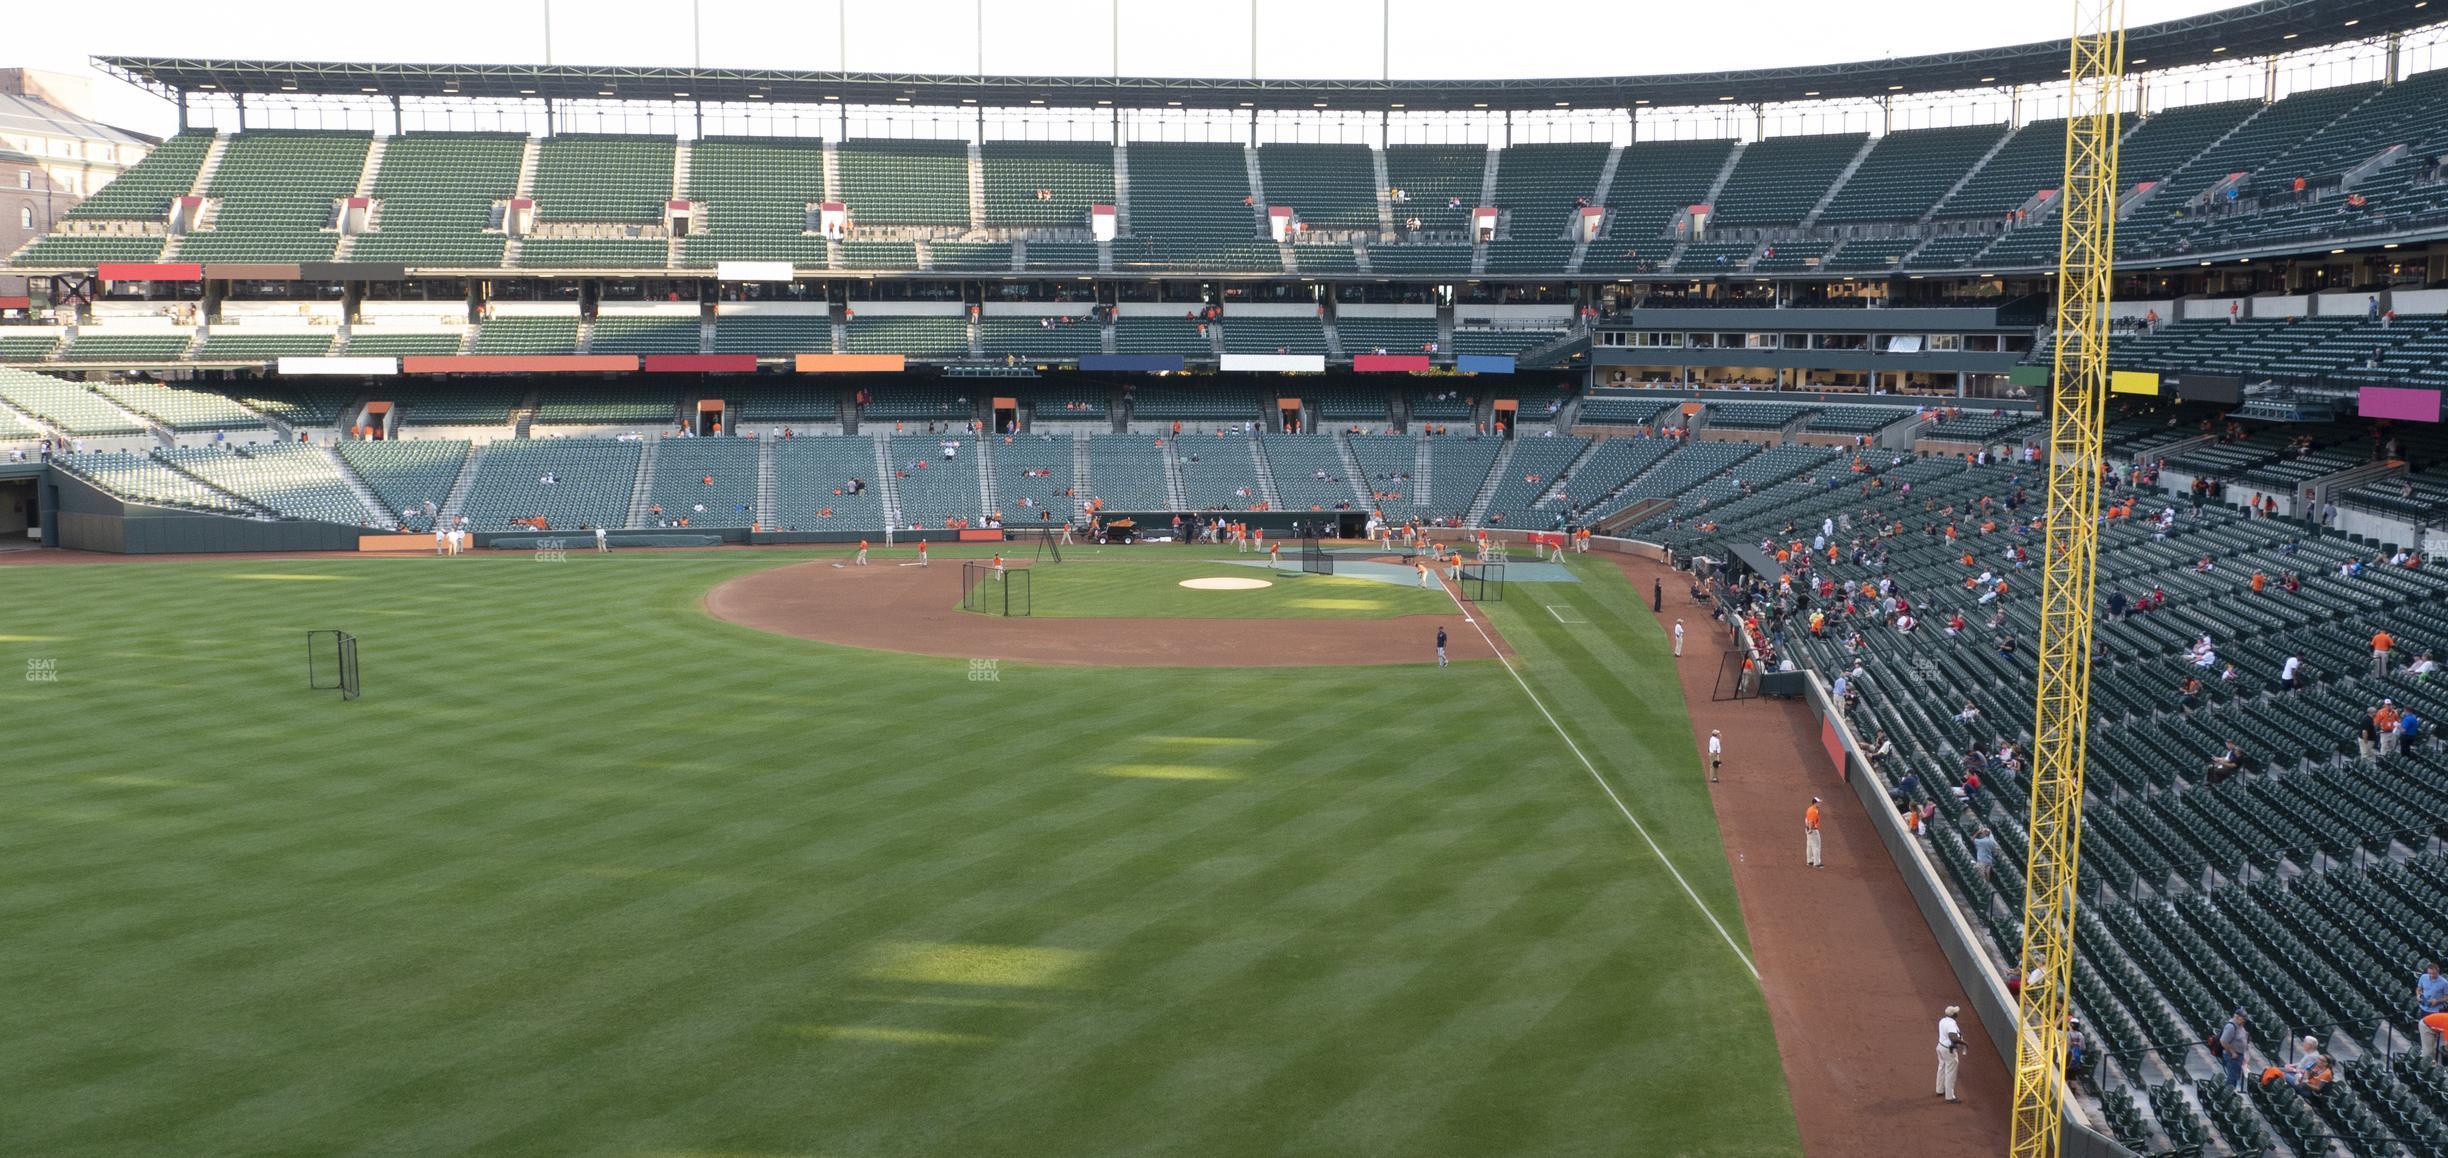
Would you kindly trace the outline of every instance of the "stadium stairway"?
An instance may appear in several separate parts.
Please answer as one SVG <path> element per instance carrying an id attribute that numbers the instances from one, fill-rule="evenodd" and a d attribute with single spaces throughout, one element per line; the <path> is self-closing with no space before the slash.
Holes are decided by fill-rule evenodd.
<path id="1" fill-rule="evenodd" d="M 1601 207 L 1609 205 L 1613 183 L 1620 167 L 1624 151 L 1622 146 L 1618 145 L 1610 149 L 1598 177 L 1595 191 L 1588 204 Z M 1578 273 L 1584 265 L 1591 242 L 1587 240 L 1576 240 L 1566 264 L 1566 272 Z"/>
<path id="2" fill-rule="evenodd" d="M 397 530 L 400 526 L 397 512 L 386 509 L 387 505 L 373 492 L 360 475 L 327 444 L 315 443 L 316 449 L 330 465 L 337 476 L 356 496 L 372 517 L 376 526 Z M 294 434 L 283 437 L 284 442 L 294 441 Z"/>
<path id="3" fill-rule="evenodd" d="M 775 525 L 777 506 L 776 502 L 778 489 L 773 438 L 759 439 L 758 476 L 756 506 L 756 521 L 759 526 L 770 527 Z"/>
<path id="4" fill-rule="evenodd" d="M 1411 488 L 1413 505 L 1422 508 L 1426 507 L 1431 497 L 1432 483 L 1432 467 L 1431 440 L 1424 437 L 1416 438 L 1415 457 L 1411 473 Z"/>
<path id="5" fill-rule="evenodd" d="M 907 526 L 900 503 L 898 483 L 896 477 L 897 469 L 893 462 L 889 447 L 889 431 L 881 428 L 869 436 L 873 444 L 876 483 L 882 490 L 881 498 L 888 519 L 888 529 Z"/>
<path id="6" fill-rule="evenodd" d="M 1343 476 L 1349 483 L 1357 510 L 1372 510 L 1376 505 L 1367 482 L 1368 474 L 1358 460 L 1347 435 L 1337 432 L 1332 435 L 1343 469 Z"/>
<path id="7" fill-rule="evenodd" d="M 1083 514 L 1088 497 L 1094 494 L 1091 481 L 1092 457 L 1090 453 L 1091 438 L 1085 431 L 1073 435 L 1073 461 L 1074 495 L 1070 517 L 1076 520 Z"/>
<path id="8" fill-rule="evenodd" d="M 1271 511 L 1284 509 L 1280 493 L 1275 483 L 1273 466 L 1263 439 L 1259 437 L 1246 438 L 1247 452 L 1251 460 L 1260 494 Z"/>
<path id="9" fill-rule="evenodd" d="M 982 434 L 976 440 L 976 453 L 978 465 L 979 507 L 980 512 L 993 512 L 1000 510 L 999 497 L 994 480 L 996 470 L 992 448 L 998 439 Z"/>
<path id="10" fill-rule="evenodd" d="M 437 515 L 444 523 L 454 520 L 462 514 L 487 448 L 482 443 L 470 444 L 469 451 Z"/>
<path id="11" fill-rule="evenodd" d="M 625 528 L 643 527 L 652 491 L 651 485 L 654 475 L 655 464 L 659 456 L 661 438 L 647 439 L 640 456 L 623 522 Z"/>
<path id="12" fill-rule="evenodd" d="M 1852 177 L 1862 166 L 1882 137 L 1873 136 L 1867 138 L 1845 166 L 1830 183 L 1828 187 L 1801 220 L 1800 225 L 1806 229 L 1814 225 Z"/>
<path id="13" fill-rule="evenodd" d="M 2013 127 L 1997 139 L 1988 150 L 1961 174 L 1931 205 L 1917 220 L 1924 225 L 1935 220 L 1941 208 L 1987 167 L 1991 161 L 2007 148 L 2009 143 L 2031 126 L 2028 122 Z"/>
<path id="14" fill-rule="evenodd" d="M 1518 447 L 1517 440 L 1507 439 L 1502 444 L 1495 460 L 1474 496 L 1464 523 L 1472 527 L 1481 527 Z"/>
<path id="15" fill-rule="evenodd" d="M 1164 466 L 1165 480 L 1169 506 L 1176 510 L 1188 509 L 1187 490 L 1181 469 L 1180 458 L 1175 440 L 1168 439 L 1162 459 Z"/>

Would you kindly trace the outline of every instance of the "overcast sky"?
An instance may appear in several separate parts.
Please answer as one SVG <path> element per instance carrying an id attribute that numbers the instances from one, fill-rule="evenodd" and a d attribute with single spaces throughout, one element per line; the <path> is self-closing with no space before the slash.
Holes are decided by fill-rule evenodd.
<path id="1" fill-rule="evenodd" d="M 692 44 L 689 0 L 417 0 L 410 4 L 336 5 L 325 0 L 231 0 L 202 4 L 164 0 L 28 0 L 34 12 L 15 17 L 0 44 L 0 63 L 86 73 L 88 57 L 116 54 L 295 60 L 502 63 L 545 61 L 546 4 L 551 3 L 550 61 L 573 64 L 719 66 L 824 69 L 840 66 L 846 24 L 848 68 L 873 71 L 970 72 L 978 70 L 982 6 L 985 71 L 998 74 L 1103 75 L 1112 71 L 1117 4 L 1122 73 L 1210 77 L 1250 75 L 1253 5 L 1258 31 L 1256 74 L 1274 77 L 1375 77 L 1389 47 L 1391 75 L 1408 78 L 1595 76 L 1798 65 L 2005 45 L 2064 37 L 2072 28 L 2071 4 L 2008 4 L 1968 0 L 1896 0 L 1839 4 L 1816 0 L 1179 0 L 697 0 L 703 35 Z M 109 118 L 141 132 L 166 133 L 176 125 L 169 106 L 111 82 L 98 95 Z M 2227 7 L 2231 0 L 2126 0 L 2130 24 L 2149 23 Z"/>

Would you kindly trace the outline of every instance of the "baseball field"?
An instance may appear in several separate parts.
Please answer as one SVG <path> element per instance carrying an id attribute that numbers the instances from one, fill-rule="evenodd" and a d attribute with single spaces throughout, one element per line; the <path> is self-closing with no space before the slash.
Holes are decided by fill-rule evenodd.
<path id="1" fill-rule="evenodd" d="M 1037 565 L 1027 624 L 957 610 L 959 552 L 883 552 L 862 572 L 835 549 L 0 566 L 7 756 L 0 777 L 0 1139 L 25 1154 L 1261 1155 L 1770 1155 L 1799 1153 L 1798 1133 L 1682 699 L 1643 593 L 1599 558 L 1464 613 L 1451 596 L 1357 577 L 1287 575 L 1188 548 L 1131 548 Z M 361 640 L 363 698 L 307 690 L 306 631 L 347 629 Z M 1201 576 L 1261 578 L 1271 587 L 1215 592 L 1180 586 Z M 1434 627 L 1453 635 L 1453 667 L 1433 663 Z"/>

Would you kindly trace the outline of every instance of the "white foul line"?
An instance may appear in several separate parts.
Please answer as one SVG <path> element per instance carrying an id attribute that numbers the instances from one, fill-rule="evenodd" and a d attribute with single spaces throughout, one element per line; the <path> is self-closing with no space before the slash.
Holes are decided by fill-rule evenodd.
<path id="1" fill-rule="evenodd" d="M 1583 618 L 1566 619 L 1557 605 L 1543 605 L 1560 624 L 1569 625 L 1586 625 L 1589 621 Z"/>
<path id="2" fill-rule="evenodd" d="M 1761 977 L 1757 967 L 1659 846 L 1648 831 L 1522 677 L 1461 600 L 1457 592 L 1440 580 L 1438 585 L 1454 600 L 1466 623 L 1470 623 L 1488 645 L 1491 651 L 1613 804 L 1669 872 L 1687 896 L 1716 930 L 1756 982 Z"/>

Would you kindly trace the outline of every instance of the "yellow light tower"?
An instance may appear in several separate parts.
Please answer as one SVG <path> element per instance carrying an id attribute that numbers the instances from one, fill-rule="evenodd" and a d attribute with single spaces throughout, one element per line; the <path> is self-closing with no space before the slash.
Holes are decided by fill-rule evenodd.
<path id="1" fill-rule="evenodd" d="M 2015 1158 L 2056 1158 L 2062 1129 L 2063 1079 L 2076 935 L 2077 873 L 2086 742 L 2105 402 L 2109 383 L 2108 343 L 2124 47 L 2123 0 L 2076 0 L 2076 27 L 2071 47 L 2050 414 L 2034 734 L 2018 1048 L 2014 1077 L 2010 1153 Z"/>

